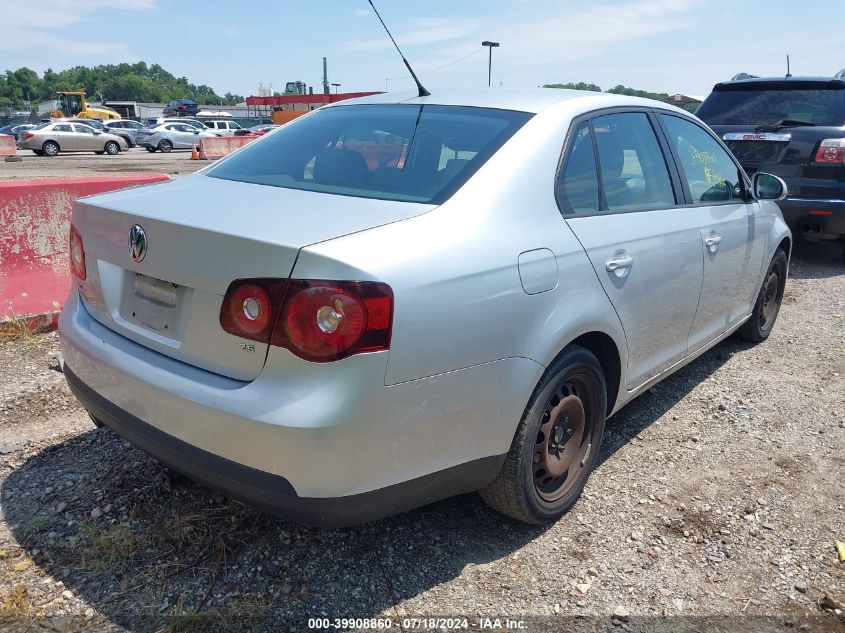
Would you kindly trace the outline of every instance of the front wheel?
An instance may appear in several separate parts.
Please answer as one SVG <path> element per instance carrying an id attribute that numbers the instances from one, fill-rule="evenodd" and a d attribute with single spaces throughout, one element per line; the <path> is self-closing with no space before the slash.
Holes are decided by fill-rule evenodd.
<path id="1" fill-rule="evenodd" d="M 562 355 L 549 369 L 535 391 L 517 430 L 510 450 L 500 473 L 490 485 L 480 491 L 482 498 L 495 509 L 515 519 L 532 524 L 543 524 L 555 521 L 569 509 L 579 497 L 596 462 L 604 430 L 607 405 L 607 390 L 602 368 L 594 355 L 582 347 L 572 345 Z"/>
<path id="2" fill-rule="evenodd" d="M 42 149 L 43 154 L 49 157 L 53 157 L 59 154 L 60 149 L 57 143 L 52 141 L 48 141 L 43 144 Z"/>
<path id="3" fill-rule="evenodd" d="M 106 143 L 104 148 L 105 152 L 109 155 L 117 155 L 120 151 L 120 145 L 115 141 L 110 141 Z"/>
<path id="4" fill-rule="evenodd" d="M 753 343 L 759 343 L 767 339 L 771 332 L 778 315 L 784 293 L 788 267 L 787 256 L 782 250 L 778 250 L 771 262 L 765 276 L 752 313 L 750 317 L 737 331 L 737 337 Z"/>

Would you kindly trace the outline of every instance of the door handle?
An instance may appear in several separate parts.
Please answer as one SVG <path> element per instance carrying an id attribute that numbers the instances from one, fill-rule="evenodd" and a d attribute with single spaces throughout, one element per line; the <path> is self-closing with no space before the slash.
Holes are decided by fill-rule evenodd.
<path id="1" fill-rule="evenodd" d="M 630 268 L 634 261 L 632 256 L 627 255 L 625 256 L 616 256 L 613 258 L 606 261 L 605 267 L 608 272 L 615 272 Z"/>
<path id="2" fill-rule="evenodd" d="M 722 240 L 721 236 L 714 234 L 705 238 L 704 242 L 706 246 L 711 253 L 716 253 Z"/>

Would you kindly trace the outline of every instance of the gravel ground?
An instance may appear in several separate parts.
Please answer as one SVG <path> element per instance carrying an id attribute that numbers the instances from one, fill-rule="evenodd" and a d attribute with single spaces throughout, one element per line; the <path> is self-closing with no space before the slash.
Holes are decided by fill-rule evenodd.
<path id="1" fill-rule="evenodd" d="M 388 617 L 405 631 L 420 628 L 402 618 L 434 615 L 469 618 L 469 627 L 482 628 L 479 617 L 511 617 L 529 630 L 736 631 L 840 631 L 845 629 L 845 563 L 838 563 L 834 543 L 845 538 L 845 279 L 838 248 L 798 245 L 783 308 L 771 340 L 755 348 L 731 339 L 647 392 L 610 420 L 600 463 L 578 505 L 552 527 L 526 527 L 495 514 L 474 495 L 455 498 L 392 518 L 346 530 L 318 530 L 272 519 L 201 488 L 169 477 L 165 469 L 107 429 L 96 429 L 67 389 L 51 353 L 57 349 L 56 334 L 29 336 L 0 343 L 0 630 L 119 631 L 306 630 L 308 617 Z"/>
<path id="2" fill-rule="evenodd" d="M 28 151 L 19 150 L 18 154 L 23 160 L 19 162 L 8 162 L 0 161 L 0 181 L 5 180 L 57 177 L 72 177 L 90 175 L 122 175 L 143 172 L 163 173 L 172 176 L 188 174 L 208 165 L 208 161 L 190 161 L 190 151 L 176 151 L 166 154 L 160 152 L 150 153 L 145 149 L 136 147 L 114 156 L 103 155 L 99 156 L 90 152 L 61 154 L 55 158 L 39 157 Z"/>

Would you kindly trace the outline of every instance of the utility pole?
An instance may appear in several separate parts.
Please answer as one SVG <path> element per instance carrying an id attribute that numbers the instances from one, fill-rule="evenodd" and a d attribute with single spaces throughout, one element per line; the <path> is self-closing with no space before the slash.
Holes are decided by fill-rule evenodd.
<path id="1" fill-rule="evenodd" d="M 482 46 L 488 47 L 488 87 L 492 86 L 491 85 L 491 80 L 492 58 L 492 48 L 501 46 L 499 42 L 487 41 L 483 41 Z"/>
<path id="2" fill-rule="evenodd" d="M 330 94 L 330 90 L 329 86 L 327 70 L 327 58 L 323 56 L 323 81 L 322 79 L 323 87 L 323 93 L 326 95 Z"/>

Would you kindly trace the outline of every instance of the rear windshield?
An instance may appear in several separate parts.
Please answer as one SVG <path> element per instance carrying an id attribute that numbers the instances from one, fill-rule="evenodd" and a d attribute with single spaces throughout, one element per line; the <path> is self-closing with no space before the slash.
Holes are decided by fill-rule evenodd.
<path id="1" fill-rule="evenodd" d="M 206 173 L 209 177 L 294 189 L 368 198 L 439 204 L 446 200 L 512 136 L 532 115 L 528 113 L 505 110 L 450 106 L 392 104 L 376 105 L 336 106 L 316 111 L 255 142 Z"/>
<path id="2" fill-rule="evenodd" d="M 845 91 L 840 87 L 820 88 L 774 88 L 762 85 L 745 88 L 715 91 L 711 93 L 698 109 L 696 115 L 710 125 L 774 124 L 785 119 L 807 121 L 819 126 L 840 126 L 845 124 Z"/>

